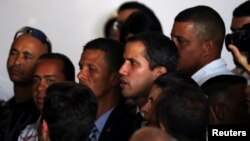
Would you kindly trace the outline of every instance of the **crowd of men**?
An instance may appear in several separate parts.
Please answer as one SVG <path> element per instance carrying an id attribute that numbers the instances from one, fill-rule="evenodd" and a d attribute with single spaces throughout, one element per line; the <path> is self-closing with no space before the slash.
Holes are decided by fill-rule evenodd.
<path id="1" fill-rule="evenodd" d="M 231 49 L 237 67 L 234 71 L 227 68 L 227 63 L 220 57 L 225 37 L 225 24 L 219 13 L 209 6 L 201 5 L 188 8 L 178 13 L 174 20 L 170 37 L 165 36 L 162 31 L 162 26 L 153 11 L 143 4 L 138 2 L 126 2 L 119 7 L 117 17 L 112 17 L 105 26 L 105 37 L 93 39 L 85 44 L 81 54 L 78 54 L 79 60 L 79 69 L 76 75 L 74 66 L 70 59 L 63 54 L 52 52 L 51 42 L 44 32 L 32 27 L 23 27 L 17 31 L 10 49 L 7 64 L 8 75 L 14 86 L 14 95 L 10 100 L 1 102 L 0 109 L 0 141 L 7 141 L 110 141 L 197 141 L 208 141 L 208 125 L 248 125 L 250 121 L 250 90 L 248 84 L 250 69 L 247 58 L 250 52 L 240 50 L 236 45 L 230 44 L 229 48 Z M 246 1 L 234 9 L 231 28 L 234 33 L 250 21 L 250 1 Z M 79 83 L 74 80 L 77 75 Z"/>

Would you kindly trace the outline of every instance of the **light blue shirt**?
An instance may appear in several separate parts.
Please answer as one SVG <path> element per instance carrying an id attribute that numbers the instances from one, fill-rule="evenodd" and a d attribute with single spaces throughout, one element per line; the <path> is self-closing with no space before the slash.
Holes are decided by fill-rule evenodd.
<path id="1" fill-rule="evenodd" d="M 227 68 L 227 66 L 226 62 L 222 59 L 219 59 L 215 60 L 205 66 L 199 70 L 194 74 L 192 75 L 192 79 L 196 81 L 200 86 L 209 79 L 216 76 L 224 74 L 225 74 L 229 75 L 227 74 L 233 75 L 232 71 Z"/>
<path id="2" fill-rule="evenodd" d="M 101 134 L 106 122 L 107 122 L 108 118 L 113 110 L 114 110 L 115 107 L 114 107 L 108 111 L 101 116 L 95 121 L 95 125 L 97 128 L 99 132 L 99 134 L 97 134 L 97 140 L 99 140 L 100 134 Z"/>

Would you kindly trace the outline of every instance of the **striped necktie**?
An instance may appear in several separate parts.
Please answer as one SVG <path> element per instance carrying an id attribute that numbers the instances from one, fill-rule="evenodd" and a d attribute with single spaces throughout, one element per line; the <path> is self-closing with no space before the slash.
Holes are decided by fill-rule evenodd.
<path id="1" fill-rule="evenodd" d="M 95 125 L 92 129 L 90 134 L 88 138 L 88 141 L 97 141 L 97 139 L 99 132 L 96 126 Z"/>

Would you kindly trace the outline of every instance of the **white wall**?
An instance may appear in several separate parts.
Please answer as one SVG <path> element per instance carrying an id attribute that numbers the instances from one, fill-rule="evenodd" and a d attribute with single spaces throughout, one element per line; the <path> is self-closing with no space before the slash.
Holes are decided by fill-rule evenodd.
<path id="1" fill-rule="evenodd" d="M 0 44 L 1 48 L 0 55 L 0 96 L 3 90 L 12 95 L 12 84 L 9 80 L 6 68 L 6 62 L 9 49 L 13 39 L 14 34 L 20 27 L 28 25 L 38 28 L 44 31 L 50 39 L 52 43 L 54 52 L 58 52 L 66 54 L 74 63 L 77 73 L 78 71 L 78 60 L 82 51 L 82 46 L 90 40 L 102 36 L 102 31 L 103 25 L 106 20 L 117 8 L 120 4 L 129 0 L 0 0 L 0 15 L 1 19 L 0 26 Z M 175 16 L 183 9 L 197 5 L 206 5 L 210 6 L 219 12 L 224 20 L 226 25 L 227 32 L 230 32 L 229 28 L 231 20 L 232 10 L 245 0 L 138 0 L 153 9 L 162 23 L 165 35 L 169 36 Z M 224 50 L 222 56 L 226 61 L 231 69 L 234 67 L 230 53 Z"/>

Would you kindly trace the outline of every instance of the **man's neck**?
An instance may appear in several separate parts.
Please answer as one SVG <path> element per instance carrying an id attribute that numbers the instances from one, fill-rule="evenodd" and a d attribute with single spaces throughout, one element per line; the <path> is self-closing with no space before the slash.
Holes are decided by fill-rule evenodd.
<path id="1" fill-rule="evenodd" d="M 97 119 L 105 113 L 117 105 L 118 105 L 120 99 L 120 95 L 117 91 L 114 91 L 110 92 L 111 93 L 105 95 L 98 98 L 98 106 L 97 115 Z"/>
<path id="2" fill-rule="evenodd" d="M 147 97 L 138 97 L 134 99 L 134 100 L 136 104 L 139 108 L 141 111 L 141 109 L 147 101 Z"/>

